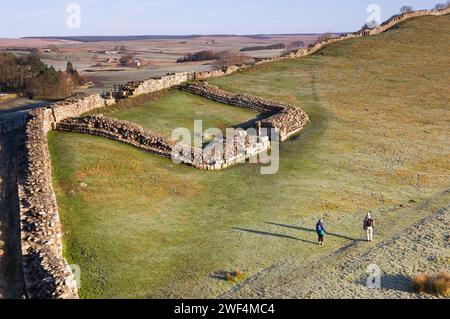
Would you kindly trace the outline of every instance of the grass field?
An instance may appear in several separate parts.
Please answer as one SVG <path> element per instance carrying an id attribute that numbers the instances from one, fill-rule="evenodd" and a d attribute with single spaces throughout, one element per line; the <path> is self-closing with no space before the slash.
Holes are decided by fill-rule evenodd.
<path id="1" fill-rule="evenodd" d="M 234 286 L 214 274 L 241 268 L 249 276 L 285 260 L 312 260 L 362 238 L 361 221 L 366 211 L 378 212 L 433 196 L 449 185 L 450 144 L 448 95 L 448 33 L 450 16 L 414 19 L 380 36 L 349 41 L 333 46 L 314 56 L 266 66 L 253 71 L 210 81 L 228 90 L 250 93 L 299 105 L 310 115 L 312 122 L 302 134 L 281 145 L 281 169 L 277 175 L 262 176 L 257 165 L 243 165 L 219 172 L 204 172 L 181 166 L 118 143 L 100 138 L 66 133 L 50 133 L 49 138 L 54 170 L 53 174 L 64 231 L 64 253 L 70 262 L 80 265 L 82 272 L 81 296 L 85 298 L 138 297 L 214 297 Z M 395 216 L 378 220 L 377 236 L 382 237 L 394 230 L 400 232 L 403 224 L 409 222 L 409 215 Z M 320 248 L 315 245 L 314 224 L 321 215 L 325 217 L 329 233 L 326 245 Z M 146 110 L 133 119 L 143 124 L 157 120 Z M 166 124 L 157 124 L 163 131 Z"/>
<path id="2" fill-rule="evenodd" d="M 173 130 L 177 128 L 186 128 L 193 132 L 195 120 L 202 120 L 204 129 L 213 128 L 220 128 L 225 135 L 225 129 L 241 123 L 244 123 L 256 117 L 258 113 L 248 110 L 214 102 L 188 93 L 174 90 L 157 101 L 150 102 L 145 104 L 123 110 L 114 107 L 108 112 L 102 111 L 104 115 L 134 122 L 141 125 L 146 128 L 171 136 Z"/>

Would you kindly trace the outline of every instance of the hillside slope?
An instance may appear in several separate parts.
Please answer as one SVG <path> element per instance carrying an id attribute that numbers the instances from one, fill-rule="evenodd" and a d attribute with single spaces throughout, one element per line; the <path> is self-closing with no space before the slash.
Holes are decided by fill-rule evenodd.
<path id="1" fill-rule="evenodd" d="M 260 175 L 260 166 L 246 164 L 218 172 L 204 172 L 181 166 L 118 143 L 95 137 L 52 132 L 49 136 L 54 182 L 63 225 L 65 258 L 81 267 L 83 274 L 81 296 L 85 298 L 200 298 L 222 296 L 290 297 L 311 296 L 328 296 L 333 292 L 320 292 L 315 285 L 331 276 L 322 290 L 341 282 L 342 278 L 334 273 L 342 261 L 355 260 L 362 263 L 343 270 L 352 285 L 342 297 L 364 295 L 357 283 L 364 279 L 367 260 L 363 257 L 373 248 L 373 256 L 380 256 L 387 247 L 413 247 L 422 231 L 426 234 L 430 229 L 413 225 L 428 224 L 428 218 L 448 203 L 445 191 L 450 186 L 449 91 L 448 53 L 450 21 L 449 16 L 412 19 L 383 35 L 346 41 L 329 47 L 317 55 L 260 67 L 254 70 L 210 81 L 227 90 L 254 94 L 299 106 L 309 114 L 312 122 L 300 135 L 281 145 L 279 173 L 272 175 Z M 405 263 L 418 266 L 398 267 L 381 258 L 376 261 L 386 274 L 392 276 L 409 276 L 420 270 L 432 272 L 447 265 L 440 256 L 435 264 L 425 261 L 429 256 L 446 254 L 441 232 L 448 232 L 443 226 L 431 240 L 439 248 L 424 252 L 424 258 L 414 251 L 404 254 Z M 363 242 L 362 219 L 369 210 L 377 220 L 376 242 L 371 245 Z M 237 267 L 245 271 L 249 279 L 236 289 L 220 275 Z M 324 247 L 317 247 L 314 226 L 319 217 L 324 217 L 329 232 Z"/>
<path id="2" fill-rule="evenodd" d="M 345 42 L 328 48 L 313 57 L 299 60 L 298 74 L 290 72 L 294 67 L 273 66 L 262 68 L 256 72 L 212 81 L 228 89 L 290 100 L 300 99 L 305 103 L 313 121 L 321 121 L 326 109 L 328 122 L 322 138 L 340 141 L 341 158 L 335 160 L 341 165 L 351 163 L 350 171 L 370 178 L 381 177 L 386 185 L 382 196 L 387 195 L 394 185 L 402 185 L 397 191 L 397 196 L 409 185 L 416 184 L 406 192 L 416 188 L 440 184 L 443 189 L 437 193 L 429 192 L 427 198 L 388 208 L 371 209 L 370 206 L 361 207 L 361 211 L 371 211 L 377 219 L 391 226 L 378 228 L 375 244 L 368 244 L 355 241 L 328 255 L 306 261 L 296 260 L 282 261 L 262 271 L 219 297 L 226 298 L 413 298 L 425 297 L 412 293 L 410 278 L 422 271 L 433 273 L 450 269 L 449 220 L 449 151 L 450 131 L 449 126 L 450 110 L 448 105 L 450 72 L 447 67 L 450 61 L 448 56 L 449 44 L 450 15 L 437 18 L 419 18 L 408 21 L 382 35 L 371 38 Z M 366 288 L 367 266 L 377 264 L 382 270 L 382 290 L 375 290 Z M 310 77 L 314 100 L 308 101 L 304 89 L 299 89 L 296 94 L 288 81 L 301 76 Z M 345 152 L 342 147 L 350 132 L 355 138 L 352 148 L 357 152 Z M 246 87 L 242 83 L 253 83 Z"/>

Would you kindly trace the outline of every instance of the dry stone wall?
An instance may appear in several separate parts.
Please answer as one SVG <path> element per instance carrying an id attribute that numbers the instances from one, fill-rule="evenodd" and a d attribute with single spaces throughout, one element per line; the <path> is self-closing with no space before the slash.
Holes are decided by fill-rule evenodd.
<path id="1" fill-rule="evenodd" d="M 191 165 L 198 169 L 205 170 L 222 170 L 235 165 L 244 163 L 249 159 L 263 152 L 271 150 L 271 144 L 269 138 L 266 136 L 259 136 L 256 134 L 252 135 L 243 130 L 237 130 L 233 136 L 228 136 L 222 139 L 217 139 L 208 144 L 204 149 L 191 148 L 187 155 L 181 149 L 181 152 L 174 151 L 173 159 L 181 163 Z"/>
<path id="2" fill-rule="evenodd" d="M 198 149 L 185 145 L 181 145 L 178 154 L 174 149 L 177 144 L 177 142 L 133 123 L 106 117 L 102 115 L 96 115 L 94 116 L 78 117 L 65 120 L 56 124 L 55 129 L 60 131 L 80 133 L 104 137 L 136 147 L 144 151 L 152 153 L 167 158 L 172 158 L 178 162 L 193 166 L 198 169 L 207 170 L 218 170 L 223 169 L 235 164 L 245 162 L 245 160 L 263 151 L 270 149 L 270 143 L 268 137 L 262 137 L 252 136 L 242 131 L 237 134 L 233 137 L 228 137 L 221 141 L 212 142 L 204 149 Z"/>
<path id="3" fill-rule="evenodd" d="M 156 154 L 166 158 L 171 158 L 172 149 L 176 142 L 149 130 L 145 129 L 138 125 L 127 121 L 123 121 L 98 115 L 94 116 L 76 117 L 65 120 L 56 124 L 55 128 L 60 131 L 73 132 L 81 133 L 104 137 L 127 144 L 132 145 L 142 150 Z"/>
<path id="4" fill-rule="evenodd" d="M 22 260 L 26 291 L 29 298 L 38 299 L 67 298 L 77 298 L 76 282 L 67 263 L 62 255 L 61 228 L 57 204 L 52 184 L 50 157 L 47 141 L 47 133 L 54 121 L 51 109 L 38 109 L 30 113 L 30 118 L 27 124 L 23 170 L 18 179 L 18 190 L 21 225 L 21 238 Z"/>
<path id="5" fill-rule="evenodd" d="M 72 99 L 49 106 L 31 111 L 26 124 L 26 134 L 24 152 L 22 158 L 23 164 L 18 176 L 18 191 L 21 226 L 21 236 L 22 264 L 26 289 L 29 298 L 37 299 L 42 298 L 46 299 L 55 298 L 78 298 L 76 283 L 69 266 L 62 254 L 61 228 L 57 203 L 52 184 L 51 169 L 51 162 L 47 140 L 47 133 L 54 127 L 57 122 L 105 105 L 106 101 L 96 94 L 85 98 Z"/>
<path id="6" fill-rule="evenodd" d="M 300 109 L 291 105 L 245 94 L 237 94 L 224 91 L 215 86 L 210 85 L 205 82 L 194 82 L 179 87 L 188 92 L 222 103 L 253 110 L 268 115 L 265 119 L 254 123 L 259 132 L 261 128 L 274 128 L 279 130 L 280 136 L 280 140 L 284 141 L 294 134 L 302 130 L 306 124 L 310 122 L 308 115 Z"/>
<path id="7" fill-rule="evenodd" d="M 153 78 L 143 81 L 132 81 L 127 83 L 123 85 L 118 86 L 115 91 L 108 94 L 118 99 L 138 96 L 139 95 L 146 94 L 166 89 L 180 84 L 189 80 L 189 73 L 185 72 L 175 73 L 169 74 L 163 77 Z"/>
<path id="8" fill-rule="evenodd" d="M 86 113 L 95 109 L 105 106 L 108 102 L 99 95 L 92 95 L 82 98 L 74 98 L 70 99 L 60 102 L 54 104 L 48 107 L 51 111 L 53 116 L 53 122 L 56 123 L 71 117 L 79 116 L 81 114 Z"/>

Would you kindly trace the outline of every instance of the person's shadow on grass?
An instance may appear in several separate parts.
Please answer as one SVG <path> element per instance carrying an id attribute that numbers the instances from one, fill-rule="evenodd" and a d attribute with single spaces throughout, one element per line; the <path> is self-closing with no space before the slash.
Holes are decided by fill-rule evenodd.
<path id="1" fill-rule="evenodd" d="M 270 222 L 266 222 L 266 224 L 292 229 L 301 231 L 306 232 L 312 233 L 316 233 L 316 230 L 314 229 L 310 229 L 298 226 L 287 225 L 278 223 Z M 326 232 L 326 235 L 343 239 L 354 241 L 363 241 L 365 240 L 352 238 L 347 236 L 335 233 Z"/>
<path id="2" fill-rule="evenodd" d="M 317 245 L 317 243 L 312 241 L 302 239 L 287 235 L 274 233 L 256 230 L 248 229 L 243 228 L 233 227 L 234 230 L 236 230 L 254 234 L 266 236 L 271 236 L 281 238 L 294 240 L 299 241 L 305 243 Z"/>

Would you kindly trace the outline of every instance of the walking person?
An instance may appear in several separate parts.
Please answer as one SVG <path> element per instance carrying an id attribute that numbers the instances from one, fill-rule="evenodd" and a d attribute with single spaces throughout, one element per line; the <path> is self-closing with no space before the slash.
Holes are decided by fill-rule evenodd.
<path id="1" fill-rule="evenodd" d="M 372 242 L 373 240 L 374 224 L 374 220 L 371 215 L 372 214 L 368 213 L 364 220 L 364 230 L 366 231 L 367 239 L 368 242 Z"/>
<path id="2" fill-rule="evenodd" d="M 316 231 L 318 235 L 318 243 L 321 247 L 324 243 L 324 238 L 326 231 L 323 224 L 324 223 L 323 219 L 320 219 L 316 225 Z"/>

